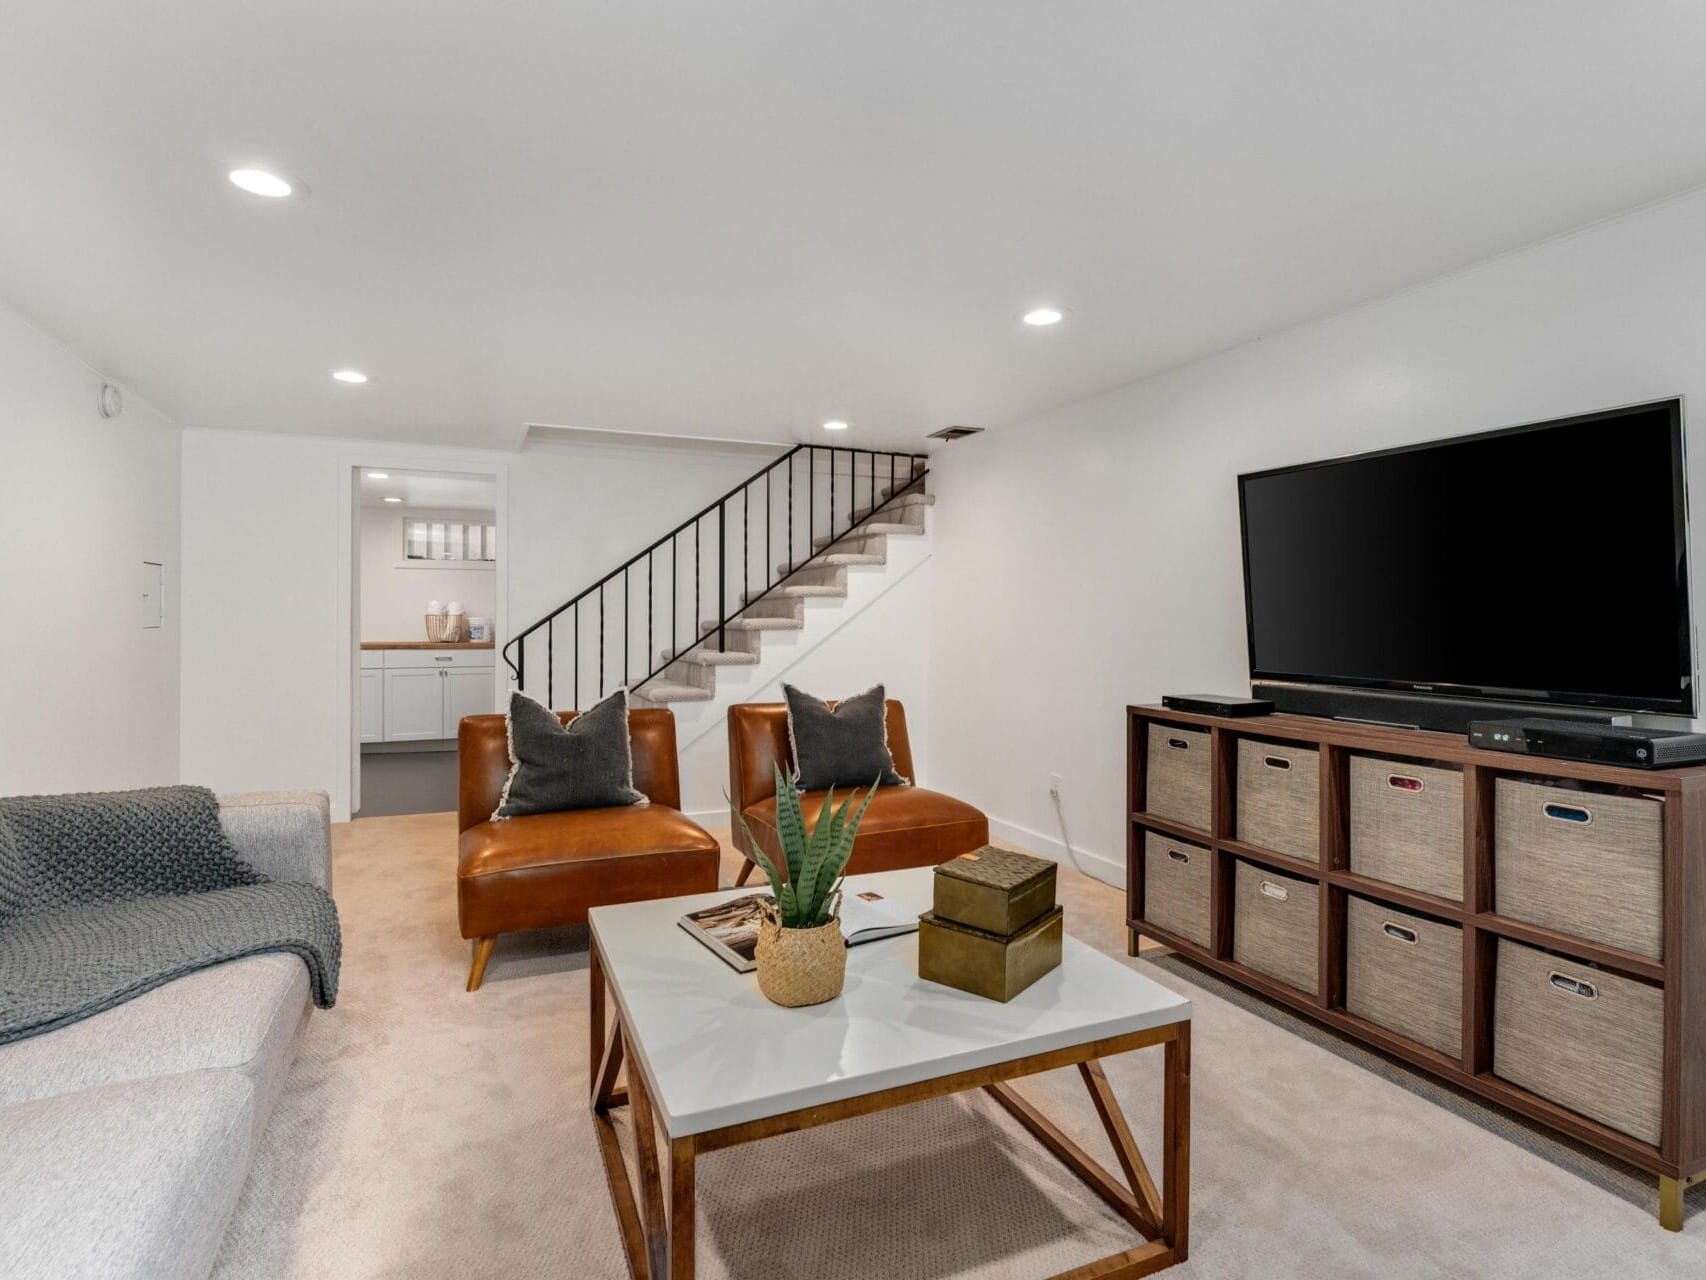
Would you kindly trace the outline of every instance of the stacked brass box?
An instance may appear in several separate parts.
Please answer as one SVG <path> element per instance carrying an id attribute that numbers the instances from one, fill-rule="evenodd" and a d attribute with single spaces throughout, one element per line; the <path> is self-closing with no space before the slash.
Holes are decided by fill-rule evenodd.
<path id="1" fill-rule="evenodd" d="M 1056 864 L 1021 853 L 986 846 L 935 868 L 933 910 L 919 917 L 919 976 L 1004 1003 L 1060 964 L 1063 933 L 1063 911 L 1056 903 Z"/>

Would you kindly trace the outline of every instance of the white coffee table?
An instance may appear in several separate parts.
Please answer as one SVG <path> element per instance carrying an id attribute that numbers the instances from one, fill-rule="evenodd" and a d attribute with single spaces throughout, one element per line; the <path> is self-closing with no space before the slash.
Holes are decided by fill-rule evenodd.
<path id="1" fill-rule="evenodd" d="M 738 974 L 676 924 L 682 914 L 748 892 L 742 889 L 592 909 L 591 914 L 590 1099 L 624 1246 L 635 1280 L 683 1280 L 694 1275 L 696 1154 L 952 1093 L 982 1088 L 1146 1239 L 1136 1248 L 1064 1273 L 1055 1280 L 1128 1280 L 1167 1268 L 1187 1255 L 1190 1004 L 1187 1000 L 1068 936 L 1061 966 L 1004 1005 L 917 978 L 916 934 L 864 944 L 849 950 L 845 990 L 837 1000 L 804 1009 L 782 1009 L 763 999 L 752 974 Z M 1157 1190 L 1099 1063 L 1104 1056 L 1164 1045 L 1163 1187 Z M 1077 1065 L 1120 1162 L 1123 1179 L 1099 1164 L 1007 1083 L 1037 1072 Z M 931 906 L 932 870 L 923 868 L 848 878 L 848 891 L 872 888 L 921 912 Z M 632 1180 L 609 1112 L 631 1105 L 639 1178 Z M 615 1003 L 606 1035 L 606 986 Z"/>

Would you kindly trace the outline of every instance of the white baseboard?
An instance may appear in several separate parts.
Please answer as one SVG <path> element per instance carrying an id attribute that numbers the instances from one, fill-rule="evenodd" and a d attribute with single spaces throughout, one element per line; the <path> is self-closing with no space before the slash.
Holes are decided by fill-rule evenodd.
<path id="1" fill-rule="evenodd" d="M 1076 847 L 1070 852 L 1060 839 L 990 816 L 989 821 L 991 836 L 1002 839 L 1069 866 L 1074 864 L 1072 854 L 1076 854 L 1076 865 L 1084 872 L 1117 888 L 1125 888 L 1125 868 L 1123 863 L 1096 852 Z"/>
<path id="2" fill-rule="evenodd" d="M 731 820 L 731 813 L 727 806 L 711 810 L 687 811 L 684 816 L 715 834 L 719 830 L 728 830 Z"/>

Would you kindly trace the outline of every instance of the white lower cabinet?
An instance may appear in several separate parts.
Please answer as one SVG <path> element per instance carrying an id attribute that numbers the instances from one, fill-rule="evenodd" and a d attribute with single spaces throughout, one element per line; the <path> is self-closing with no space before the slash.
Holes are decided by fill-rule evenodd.
<path id="1" fill-rule="evenodd" d="M 453 738 L 457 736 L 461 719 L 466 716 L 492 713 L 494 709 L 494 688 L 492 667 L 482 669 L 457 668 L 443 671 L 445 689 L 444 706 L 444 738 Z"/>
<path id="2" fill-rule="evenodd" d="M 454 740 L 462 717 L 493 712 L 495 700 L 491 651 L 386 650 L 382 670 L 362 670 L 362 741 L 392 742 Z M 381 735 L 369 738 L 370 723 L 377 721 Z"/>
<path id="3" fill-rule="evenodd" d="M 385 730 L 384 717 L 384 672 L 377 669 L 363 669 L 360 673 L 360 742 L 384 741 Z"/>

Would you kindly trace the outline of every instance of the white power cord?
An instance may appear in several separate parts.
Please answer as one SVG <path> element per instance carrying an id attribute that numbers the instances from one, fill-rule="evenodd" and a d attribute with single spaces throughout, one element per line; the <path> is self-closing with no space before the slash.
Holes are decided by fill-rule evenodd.
<path id="1" fill-rule="evenodd" d="M 1081 874 L 1085 874 L 1072 845 L 1064 813 L 1059 779 L 1051 779 L 1049 792 L 1055 811 L 1061 835 L 1062 843 L 1066 850 L 1073 868 Z"/>

